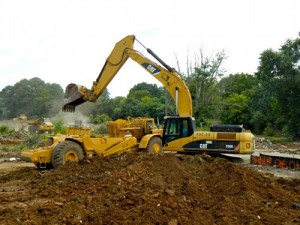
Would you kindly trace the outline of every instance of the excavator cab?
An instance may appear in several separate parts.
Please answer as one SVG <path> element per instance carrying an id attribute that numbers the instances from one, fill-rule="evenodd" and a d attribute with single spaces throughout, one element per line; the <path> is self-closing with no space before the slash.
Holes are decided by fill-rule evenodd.
<path id="1" fill-rule="evenodd" d="M 165 120 L 164 128 L 163 132 L 162 141 L 163 146 L 167 146 L 168 142 L 173 141 L 177 139 L 187 137 L 193 135 L 194 131 L 196 130 L 196 126 L 194 118 L 190 117 L 183 117 L 175 116 L 173 117 L 167 117 Z"/>

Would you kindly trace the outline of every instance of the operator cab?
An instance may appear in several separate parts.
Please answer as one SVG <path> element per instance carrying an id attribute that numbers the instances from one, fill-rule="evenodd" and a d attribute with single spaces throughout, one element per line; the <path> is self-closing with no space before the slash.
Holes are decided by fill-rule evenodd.
<path id="1" fill-rule="evenodd" d="M 192 135 L 196 129 L 195 119 L 192 117 L 167 117 L 165 120 L 164 128 L 163 132 L 162 141 L 162 145 L 165 146 L 168 142 L 181 138 L 187 137 Z"/>

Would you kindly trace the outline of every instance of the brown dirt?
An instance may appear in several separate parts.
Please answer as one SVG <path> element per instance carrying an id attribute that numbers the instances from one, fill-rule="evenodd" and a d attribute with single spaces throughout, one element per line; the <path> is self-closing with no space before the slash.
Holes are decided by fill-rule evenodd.
<path id="1" fill-rule="evenodd" d="M 158 156 L 149 155 L 144 153 L 128 153 L 120 155 L 114 155 L 103 159 L 97 158 L 90 160 L 85 159 L 81 164 L 69 163 L 54 170 L 41 171 L 25 164 L 14 169 L 0 171 L 0 224 L 154 224 L 158 225 L 163 224 L 173 225 L 186 224 L 250 224 L 300 224 L 300 179 L 290 179 L 276 178 L 271 174 L 259 172 L 251 168 L 236 164 L 220 158 L 213 159 L 207 156 L 180 156 L 173 154 L 166 154 Z"/>

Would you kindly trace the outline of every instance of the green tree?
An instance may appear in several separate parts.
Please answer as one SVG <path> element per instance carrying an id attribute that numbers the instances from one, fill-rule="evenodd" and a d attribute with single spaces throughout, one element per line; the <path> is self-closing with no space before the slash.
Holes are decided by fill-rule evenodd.
<path id="1" fill-rule="evenodd" d="M 111 109 L 109 93 L 107 89 L 97 98 L 96 102 L 86 102 L 77 106 L 76 109 L 84 115 L 86 116 L 93 115 L 101 114 L 106 113 L 111 113 L 110 107 Z"/>
<path id="2" fill-rule="evenodd" d="M 162 96 L 164 92 L 163 93 L 163 89 L 159 88 L 156 84 L 149 84 L 145 82 L 143 82 L 136 85 L 132 88 L 131 88 L 127 97 L 131 97 L 132 94 L 140 93 L 136 91 L 146 91 L 150 96 L 154 97 L 158 97 L 158 98 Z M 140 96 L 135 96 L 135 98 L 138 98 Z"/>
<path id="3" fill-rule="evenodd" d="M 263 52 L 260 57 L 260 63 L 256 75 L 260 85 L 262 87 L 261 92 L 262 103 L 261 112 L 269 115 L 269 119 L 264 126 L 267 127 L 269 123 L 274 125 L 293 139 L 300 138 L 300 107 L 299 109 L 300 101 L 300 68 L 299 64 L 300 60 L 300 39 L 299 37 L 293 40 L 287 40 L 283 46 L 277 51 L 269 49 Z M 269 109 L 269 111 L 265 111 L 265 109 Z"/>
<path id="4" fill-rule="evenodd" d="M 155 84 L 148 84 L 144 82 L 134 86 L 129 92 L 127 97 L 125 106 L 124 111 L 126 116 L 139 117 L 139 116 L 146 117 L 151 117 L 156 119 L 158 118 L 161 122 L 166 114 L 175 115 L 175 103 L 174 101 L 164 87 L 159 87 Z"/>
<path id="5" fill-rule="evenodd" d="M 66 132 L 66 127 L 63 120 L 58 120 L 53 123 L 54 127 L 54 131 L 55 135 L 57 133 L 65 134 Z"/>
<path id="6" fill-rule="evenodd" d="M 113 119 L 106 114 L 97 115 L 99 114 L 95 115 L 90 115 L 90 122 L 94 124 L 100 124 L 105 123 L 112 120 Z"/>
<path id="7" fill-rule="evenodd" d="M 175 104 L 173 100 L 170 100 L 171 96 L 167 93 L 163 87 L 159 87 L 154 84 L 148 84 L 144 82 L 136 85 L 131 89 L 126 97 L 117 97 L 113 99 L 110 98 L 108 92 L 104 93 L 98 98 L 96 103 L 92 103 L 88 104 L 86 103 L 79 106 L 78 109 L 84 111 L 84 114 L 90 113 L 90 117 L 92 122 L 98 123 L 102 117 L 107 116 L 112 120 L 121 119 L 125 119 L 129 116 L 134 117 L 149 117 L 158 118 L 161 122 L 166 112 L 173 113 L 175 107 L 173 107 Z M 172 102 L 166 106 L 166 101 Z M 86 109 L 89 107 L 91 109 Z"/>
<path id="8" fill-rule="evenodd" d="M 20 114 L 24 113 L 30 118 L 50 117 L 55 115 L 60 109 L 63 99 L 63 90 L 59 85 L 46 83 L 39 78 L 36 77 L 29 80 L 25 79 L 21 80 L 13 86 L 8 86 L 3 89 L 0 93 L 0 97 L 2 109 L 1 115 L 0 115 L 2 119 L 11 118 L 15 117 Z"/>
<path id="9" fill-rule="evenodd" d="M 229 97 L 233 94 L 241 94 L 249 91 L 253 88 L 257 86 L 256 76 L 252 75 L 243 73 L 238 73 L 236 74 L 231 74 L 228 76 L 222 78 L 218 83 L 218 89 L 223 98 Z"/>
<path id="10" fill-rule="evenodd" d="M 250 125 L 250 118 L 251 114 L 249 112 L 250 105 L 249 104 L 249 98 L 247 95 L 234 93 L 225 99 L 224 100 L 224 107 L 223 105 L 224 110 L 221 115 L 221 119 L 223 123 L 232 124 L 242 124 L 246 126 L 244 127 L 249 127 Z"/>
<path id="11" fill-rule="evenodd" d="M 189 66 L 188 71 L 188 76 L 185 77 L 185 80 L 190 90 L 192 96 L 193 102 L 193 108 L 194 114 L 196 121 L 201 122 L 205 122 L 206 119 L 214 117 L 216 112 L 219 99 L 219 96 L 216 85 L 218 80 L 224 75 L 224 71 L 221 66 L 226 57 L 224 52 L 222 51 L 210 57 L 205 57 L 202 50 L 200 50 L 200 56 L 196 55 L 195 60 L 194 66 Z M 188 62 L 188 65 L 192 65 L 192 62 Z"/>
<path id="12" fill-rule="evenodd" d="M 257 82 L 255 76 L 249 74 L 240 73 L 236 74 L 232 74 L 227 77 L 222 78 L 219 82 L 217 86 L 219 91 L 221 95 L 222 100 L 219 106 L 220 111 L 220 118 L 223 123 L 234 124 L 244 124 L 247 129 L 253 129 L 252 118 L 253 111 L 252 104 L 252 98 L 255 92 L 256 94 Z"/>
<path id="13" fill-rule="evenodd" d="M 116 97 L 112 99 L 111 98 L 111 103 L 113 107 L 113 114 L 111 116 L 113 120 L 115 120 L 121 118 L 126 118 L 123 116 L 127 116 L 123 113 L 126 106 L 126 97 L 121 96 L 117 96 L 119 97 Z"/>

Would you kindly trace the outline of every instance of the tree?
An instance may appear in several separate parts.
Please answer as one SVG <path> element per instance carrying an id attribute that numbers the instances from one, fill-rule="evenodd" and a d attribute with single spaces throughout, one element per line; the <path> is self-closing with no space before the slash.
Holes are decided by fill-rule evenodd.
<path id="1" fill-rule="evenodd" d="M 159 118 L 160 122 L 162 120 L 166 112 L 170 112 L 171 113 L 175 112 L 175 104 L 173 100 L 170 100 L 171 96 L 165 91 L 163 87 L 159 87 L 155 84 L 148 84 L 144 82 L 136 85 L 130 90 L 126 98 L 124 97 L 117 97 L 113 99 L 109 98 L 108 94 L 102 95 L 98 98 L 96 104 L 81 104 L 86 106 L 84 106 L 85 116 L 88 111 L 90 117 L 94 122 L 100 119 L 99 115 L 101 115 L 101 119 L 105 115 L 109 116 L 112 120 L 121 119 L 125 119 L 129 116 L 134 117 L 146 117 Z M 170 101 L 169 105 L 165 105 L 166 101 Z M 79 109 L 82 110 L 83 106 L 79 106 Z M 85 109 L 90 106 L 90 110 Z"/>
<path id="2" fill-rule="evenodd" d="M 159 97 L 163 95 L 163 89 L 159 88 L 156 84 L 149 84 L 145 82 L 141 82 L 143 83 L 136 84 L 133 88 L 131 88 L 127 97 L 130 98 L 133 93 L 137 94 L 137 91 L 147 91 L 148 94 L 153 97 Z"/>
<path id="3" fill-rule="evenodd" d="M 102 114 L 100 115 L 98 114 L 94 116 L 91 115 L 90 118 L 90 122 L 94 124 L 102 124 L 112 120 L 107 114 Z"/>
<path id="4" fill-rule="evenodd" d="M 107 89 L 105 89 L 103 93 L 100 95 L 96 101 L 97 102 L 88 102 L 88 101 L 83 104 L 78 105 L 76 108 L 76 109 L 84 115 L 87 116 L 106 113 L 111 113 L 111 109 L 109 109 L 113 106 L 111 106 L 109 101 L 110 101 L 109 93 Z"/>
<path id="5" fill-rule="evenodd" d="M 29 80 L 25 79 L 20 81 L 13 86 L 8 86 L 3 89 L 0 93 L 0 98 L 2 109 L 1 115 L 0 115 L 2 119 L 7 119 L 15 117 L 20 114 L 24 113 L 30 118 L 34 118 L 49 117 L 53 116 L 60 110 L 63 99 L 63 90 L 59 85 L 46 83 L 39 78 L 36 77 Z"/>
<path id="6" fill-rule="evenodd" d="M 218 94 L 216 86 L 218 79 L 222 77 L 225 71 L 221 67 L 223 62 L 226 57 L 224 52 L 222 51 L 210 57 L 205 57 L 202 50 L 200 48 L 200 56 L 195 55 L 194 67 L 192 62 L 188 62 L 188 75 L 184 78 L 190 90 L 192 96 L 193 102 L 193 107 L 194 115 L 199 123 L 205 121 L 205 119 L 214 117 L 214 115 L 217 109 L 216 104 L 218 101 Z"/>
<path id="7" fill-rule="evenodd" d="M 159 87 L 155 84 L 148 84 L 143 82 L 143 83 L 138 84 L 131 89 L 127 97 L 127 108 L 129 105 L 132 106 L 131 113 L 137 112 L 136 116 L 141 116 L 157 118 L 162 122 L 165 115 L 175 115 L 175 102 L 172 98 L 168 91 L 163 87 Z"/>
<path id="8" fill-rule="evenodd" d="M 242 124 L 249 128 L 250 124 L 250 116 L 251 116 L 249 108 L 249 98 L 247 95 L 235 93 L 224 99 L 224 107 L 223 105 L 224 110 L 221 115 L 221 119 L 223 123 L 232 124 Z"/>
<path id="9" fill-rule="evenodd" d="M 233 94 L 241 94 L 250 90 L 254 87 L 258 86 L 257 85 L 256 77 L 253 75 L 242 73 L 238 73 L 236 74 L 230 74 L 229 76 L 225 77 L 224 77 L 219 81 L 217 85 L 219 91 L 223 98 L 229 97 Z"/>
<path id="10" fill-rule="evenodd" d="M 13 94 L 13 86 L 6 86 L 0 93 L 0 108 L 1 110 L 0 119 L 3 119 L 12 118 L 10 109 L 14 107 Z"/>
<path id="11" fill-rule="evenodd" d="M 61 133 L 61 134 L 65 134 L 66 132 L 66 126 L 64 124 L 63 120 L 61 119 L 59 120 L 58 120 L 53 123 L 54 127 L 54 134 Z"/>
<path id="12" fill-rule="evenodd" d="M 277 51 L 269 49 L 263 52 L 260 57 L 260 63 L 256 75 L 258 79 L 259 83 L 262 88 L 261 93 L 262 91 L 263 106 L 261 110 L 268 108 L 270 111 L 263 111 L 263 113 L 267 113 L 270 117 L 268 123 L 276 126 L 293 139 L 300 138 L 300 107 L 299 109 L 300 101 L 300 68 L 299 64 L 300 60 L 300 39 L 299 37 L 293 40 L 287 40 L 283 46 Z M 275 112 L 276 117 L 272 116 Z M 264 124 L 266 128 L 268 124 Z"/>
<path id="13" fill-rule="evenodd" d="M 111 103 L 113 106 L 113 115 L 110 116 L 114 119 L 112 120 L 115 120 L 121 118 L 125 118 L 126 114 L 125 116 L 123 112 L 126 107 L 126 97 L 120 96 L 117 97 L 112 99 L 111 98 Z"/>
<path id="14" fill-rule="evenodd" d="M 217 85 L 219 91 L 221 95 L 220 108 L 220 117 L 223 123 L 234 124 L 244 124 L 247 129 L 253 129 L 252 122 L 252 115 L 253 111 L 251 98 L 252 99 L 253 95 L 256 91 L 257 86 L 257 82 L 255 76 L 249 74 L 239 73 L 237 74 L 232 74 L 227 77 L 222 78 Z"/>

